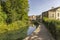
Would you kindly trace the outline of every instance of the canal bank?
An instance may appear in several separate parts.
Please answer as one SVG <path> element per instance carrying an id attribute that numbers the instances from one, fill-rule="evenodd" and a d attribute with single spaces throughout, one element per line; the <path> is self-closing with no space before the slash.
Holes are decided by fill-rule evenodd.
<path id="1" fill-rule="evenodd" d="M 47 29 L 45 27 L 43 24 L 40 24 L 36 30 L 29 36 L 28 36 L 24 39 L 22 40 L 54 40 L 54 39 Z"/>

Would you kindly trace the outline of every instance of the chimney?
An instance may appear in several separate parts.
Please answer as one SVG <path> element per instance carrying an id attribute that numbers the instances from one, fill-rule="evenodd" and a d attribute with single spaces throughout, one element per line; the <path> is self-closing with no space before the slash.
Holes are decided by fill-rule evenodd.
<path id="1" fill-rule="evenodd" d="M 50 7 L 53 9 L 54 9 L 54 7 Z"/>

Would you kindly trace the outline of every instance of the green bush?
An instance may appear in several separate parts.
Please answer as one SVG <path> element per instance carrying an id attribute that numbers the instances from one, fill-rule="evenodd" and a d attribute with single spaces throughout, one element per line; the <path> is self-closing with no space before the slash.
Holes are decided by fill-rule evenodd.
<path id="1" fill-rule="evenodd" d="M 4 1 L 0 0 L 0 4 L 1 2 L 0 7 L 0 40 L 18 40 L 16 39 L 22 40 L 22 38 L 23 38 L 27 35 L 28 23 L 28 15 L 29 7 L 28 0 L 14 0 L 10 1 L 12 0 L 9 0 L 5 1 L 7 0 Z"/>
<path id="2" fill-rule="evenodd" d="M 58 40 L 59 39 L 60 40 L 59 38 L 60 36 L 60 21 L 58 20 L 53 19 L 49 19 L 44 17 L 43 20 L 43 22 L 48 30 L 50 31 L 54 38 Z"/>
<path id="3" fill-rule="evenodd" d="M 21 40 L 27 36 L 27 32 L 28 24 L 26 25 L 27 24 L 22 21 L 17 21 L 11 24 L 7 25 L 3 23 L 0 25 L 0 40 L 15 40 L 19 38 L 20 40 L 21 38 Z"/>

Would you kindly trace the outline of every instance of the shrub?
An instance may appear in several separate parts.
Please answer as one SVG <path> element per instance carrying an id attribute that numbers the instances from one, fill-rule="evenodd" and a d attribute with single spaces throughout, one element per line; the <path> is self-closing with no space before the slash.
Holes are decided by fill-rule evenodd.
<path id="1" fill-rule="evenodd" d="M 14 40 L 18 39 L 18 38 L 22 40 L 24 38 L 27 36 L 27 32 L 28 24 L 26 25 L 27 24 L 22 21 L 17 21 L 11 24 L 7 25 L 3 23 L 1 23 L 0 28 L 0 40 Z"/>
<path id="2" fill-rule="evenodd" d="M 58 40 L 59 39 L 60 40 L 59 38 L 60 36 L 60 21 L 58 20 L 45 18 L 43 20 L 44 25 L 45 23 L 46 29 L 47 27 L 49 31 L 50 31 L 54 38 Z"/>

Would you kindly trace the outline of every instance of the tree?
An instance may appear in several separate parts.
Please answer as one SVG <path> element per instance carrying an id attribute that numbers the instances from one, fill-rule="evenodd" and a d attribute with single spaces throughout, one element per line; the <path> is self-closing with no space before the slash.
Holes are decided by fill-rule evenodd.
<path id="1" fill-rule="evenodd" d="M 7 16 L 3 10 L 3 8 L 0 3 L 0 23 L 5 23 L 5 21 L 7 17 Z M 1 1 L 0 0 L 0 2 L 1 2 Z"/>
<path id="2" fill-rule="evenodd" d="M 28 11 L 28 0 L 6 0 L 8 1 L 4 2 L 3 7 L 5 9 L 3 9 L 5 13 L 6 13 L 8 18 L 7 19 L 7 23 L 11 23 L 18 20 L 27 20 L 28 18 L 28 13 L 27 15 Z"/>
<path id="3" fill-rule="evenodd" d="M 28 24 L 28 9 L 29 11 L 28 6 L 28 0 L 8 0 L 4 1 L 0 0 L 0 4 L 1 2 L 0 7 L 0 20 L 2 20 L 4 22 L 2 23 L 6 22 L 8 24 L 1 24 L 0 28 L 1 26 L 1 29 L 0 29 L 2 33 L 0 36 L 0 40 L 16 40 L 18 38 L 24 38 L 25 37 L 27 33 L 27 30 L 28 26 L 27 28 Z M 0 23 L 1 23 L 1 22 L 0 21 Z M 20 35 L 20 36 L 19 37 L 19 35 Z"/>

